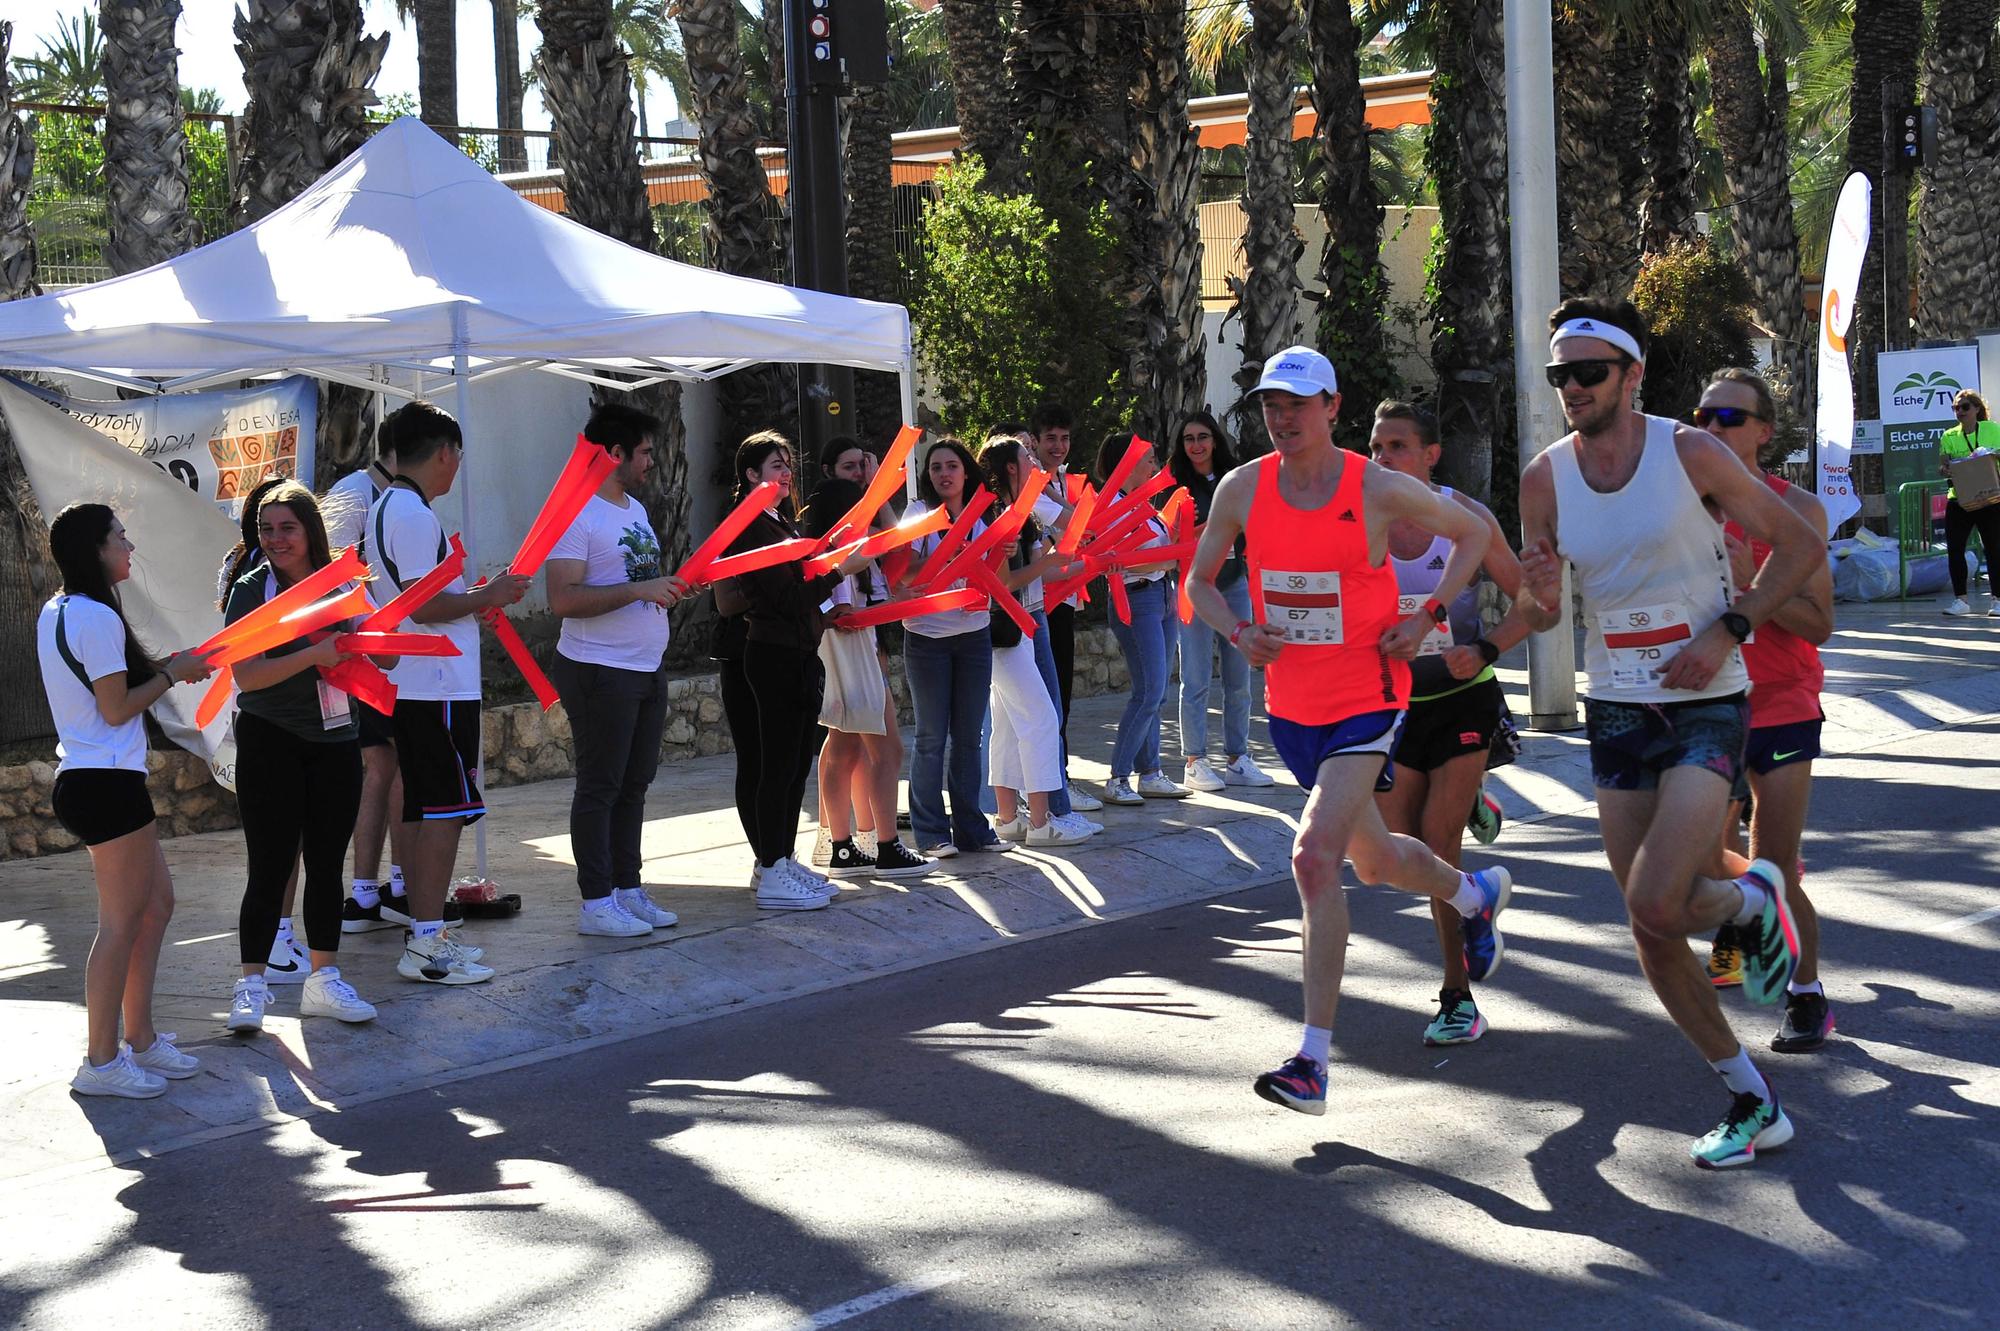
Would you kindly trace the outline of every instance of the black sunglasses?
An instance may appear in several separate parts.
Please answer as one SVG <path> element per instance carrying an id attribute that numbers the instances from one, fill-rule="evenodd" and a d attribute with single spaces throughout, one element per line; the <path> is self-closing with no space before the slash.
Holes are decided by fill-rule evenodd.
<path id="1" fill-rule="evenodd" d="M 1697 427 L 1706 428 L 1712 423 L 1727 428 L 1739 427 L 1748 421 L 1764 419 L 1761 415 L 1748 409 L 1728 407 L 1697 407 L 1690 418 Z"/>
<path id="2" fill-rule="evenodd" d="M 1545 376 L 1549 385 L 1559 390 L 1565 387 L 1572 378 L 1583 387 L 1590 388 L 1602 384 L 1616 370 L 1631 362 L 1627 358 L 1607 359 L 1600 358 L 1552 362 L 1545 366 Z"/>

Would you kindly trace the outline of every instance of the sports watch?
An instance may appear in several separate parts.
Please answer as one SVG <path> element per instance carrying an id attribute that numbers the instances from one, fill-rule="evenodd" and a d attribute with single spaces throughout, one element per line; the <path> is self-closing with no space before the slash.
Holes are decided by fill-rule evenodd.
<path id="1" fill-rule="evenodd" d="M 1723 613 L 1719 618 L 1720 624 L 1740 643 L 1747 641 L 1752 633 L 1753 627 L 1748 619 L 1738 612 L 1732 610 Z"/>
<path id="2" fill-rule="evenodd" d="M 1426 600 L 1422 608 L 1423 612 L 1428 615 L 1435 625 L 1441 628 L 1447 625 L 1449 618 L 1448 608 L 1434 596 Z"/>

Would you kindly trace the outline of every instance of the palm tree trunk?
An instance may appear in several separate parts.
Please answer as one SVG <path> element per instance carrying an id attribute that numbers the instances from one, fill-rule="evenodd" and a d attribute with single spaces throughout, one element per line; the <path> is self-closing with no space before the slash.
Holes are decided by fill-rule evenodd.
<path id="1" fill-rule="evenodd" d="M 1008 108 L 1007 42 L 998 6 L 979 0 L 940 0 L 952 76 L 952 83 L 962 151 L 976 155 L 986 168 L 986 188 L 998 194 L 1019 190 L 1018 139 Z"/>
<path id="2" fill-rule="evenodd" d="M 1989 153 L 2000 130 L 2000 89 L 1996 89 L 1992 44 L 2000 4 L 1993 0 L 1940 0 L 1933 21 L 1933 37 L 1924 59 L 1923 100 L 1937 115 L 1937 153 L 1923 174 L 1917 255 L 1918 337 L 1960 339 L 2000 323 L 2000 278 L 1988 225 L 1990 179 L 1997 163 Z"/>
<path id="3" fill-rule="evenodd" d="M 896 233 L 895 190 L 892 171 L 891 109 L 886 87 L 859 87 L 847 103 L 849 121 L 844 147 L 844 171 L 847 199 L 845 246 L 850 293 L 858 298 L 898 303 L 899 257 L 893 239 Z M 876 443 L 888 443 L 902 423 L 903 412 L 899 379 L 890 373 L 855 371 L 858 421 L 853 433 Z"/>
<path id="4" fill-rule="evenodd" d="M 651 254 L 659 248 L 634 139 L 633 103 L 626 52 L 616 39 L 610 0 L 543 0 L 536 13 L 543 40 L 537 68 L 563 170 L 566 212 L 577 222 Z M 679 383 L 671 381 L 618 396 L 662 421 L 661 437 L 655 441 L 655 466 L 639 495 L 660 538 L 665 565 L 676 568 L 692 549 L 690 470 Z M 706 636 L 696 622 L 709 598 L 691 598 L 673 611 L 674 634 L 698 650 Z"/>
<path id="5" fill-rule="evenodd" d="M 1144 188 L 1138 196 L 1143 209 L 1135 219 L 1134 264 L 1144 283 L 1136 310 L 1142 322 L 1133 357 L 1132 383 L 1150 439 L 1166 441 L 1182 419 L 1205 406 L 1206 343 L 1201 295 L 1203 249 L 1198 225 L 1201 164 L 1199 143 L 1188 116 L 1189 74 L 1183 9 L 1178 0 L 1146 0 L 1139 32 L 1137 78 L 1126 99 L 1132 114 L 1131 159 Z"/>
<path id="6" fill-rule="evenodd" d="M 1248 52 L 1245 174 L 1241 205 L 1246 218 L 1243 240 L 1245 274 L 1240 284 L 1232 281 L 1232 318 L 1241 322 L 1243 356 L 1233 379 L 1239 394 L 1247 394 L 1256 382 L 1266 359 L 1298 339 L 1299 261 L 1305 245 L 1296 224 L 1293 139 L 1295 74 L 1304 35 L 1294 0 L 1249 0 L 1251 27 Z M 1244 453 L 1269 451 L 1260 412 L 1247 408 L 1231 412 L 1235 434 Z"/>
<path id="7" fill-rule="evenodd" d="M 502 131 L 499 137 L 499 169 L 503 172 L 527 170 L 529 164 L 525 138 L 519 131 L 524 127 L 524 89 L 519 43 L 519 17 L 517 0 L 491 0 L 493 16 L 497 127 Z"/>
<path id="8" fill-rule="evenodd" d="M 244 0 L 233 24 L 248 100 L 240 125 L 242 143 L 231 222 L 238 227 L 256 222 L 297 195 L 360 146 L 369 134 L 365 111 L 378 100 L 371 88 L 389 44 L 389 34 L 366 37 L 359 0 Z M 313 487 L 320 490 L 367 459 L 361 417 L 370 395 L 343 385 L 322 385 Z"/>
<path id="9" fill-rule="evenodd" d="M 1687 17 L 1678 6 L 1655 5 L 1649 17 L 1654 28 L 1646 45 L 1647 114 L 1645 123 L 1647 186 L 1640 207 L 1641 249 L 1646 255 L 1664 251 L 1676 242 L 1697 236 L 1694 177 L 1695 137 L 1695 107 L 1689 75 L 1692 47 Z"/>
<path id="10" fill-rule="evenodd" d="M 1444 449 L 1441 480 L 1486 502 L 1494 490 L 1496 446 L 1508 433 L 1503 407 L 1510 370 L 1511 293 L 1508 242 L 1507 126 L 1504 99 L 1504 43 L 1501 0 L 1444 0 L 1437 22 L 1432 121 L 1426 163 L 1437 186 L 1443 240 L 1435 271 L 1431 357 L 1438 382 L 1437 416 Z"/>
<path id="11" fill-rule="evenodd" d="M 1871 236 L 1855 298 L 1855 313 L 1848 337 L 1859 416 L 1873 415 L 1877 404 L 1875 355 L 1885 346 L 1882 246 L 1885 217 L 1894 225 L 1906 226 L 1910 180 L 1908 173 L 1883 176 L 1884 103 L 1903 104 L 1914 100 L 1923 9 L 1922 0 L 1854 0 L 1851 40 L 1854 55 L 1847 146 L 1847 169 L 1866 174 L 1874 187 L 1871 211 Z M 1894 340 L 1898 345 L 1905 340 L 1899 311 Z"/>
<path id="12" fill-rule="evenodd" d="M 441 130 L 456 127 L 458 123 L 456 76 L 456 0 L 415 0 L 415 16 L 418 62 L 418 90 L 421 119 L 428 125 Z"/>
<path id="13" fill-rule="evenodd" d="M 764 0 L 761 18 L 762 34 L 765 47 L 771 123 L 764 127 L 766 139 L 784 145 L 789 142 L 788 78 L 783 0 Z"/>
<path id="14" fill-rule="evenodd" d="M 1629 295 L 1639 265 L 1638 186 L 1644 174 L 1640 116 L 1634 110 L 1644 104 L 1644 57 L 1635 44 L 1619 35 L 1602 9 L 1562 5 L 1554 17 L 1554 53 L 1558 116 L 1557 142 L 1562 293 L 1567 296 L 1583 295 L 1622 299 Z"/>
<path id="15" fill-rule="evenodd" d="M 11 22 L 0 21 L 0 302 L 42 294 L 37 279 L 37 256 L 34 234 L 25 214 L 25 203 L 36 156 L 36 142 L 19 115 L 14 112 L 8 57 L 14 27 Z"/>
<path id="16" fill-rule="evenodd" d="M 192 249 L 193 235 L 174 31 L 182 0 L 104 0 L 100 7 L 107 92 L 105 155 L 108 231 L 104 254 L 113 275 L 134 272 Z"/>
<path id="17" fill-rule="evenodd" d="M 1367 415 L 1375 401 L 1400 394 L 1399 378 L 1382 337 L 1388 286 L 1380 258 L 1382 204 L 1375 182 L 1359 72 L 1359 37 L 1346 0 L 1307 0 L 1308 44 L 1313 73 L 1312 101 L 1318 117 L 1316 201 L 1328 233 L 1319 273 L 1322 292 L 1318 324 L 1320 349 L 1334 362 L 1349 409 L 1335 432 L 1338 442 L 1358 449 L 1366 443 Z"/>
<path id="18" fill-rule="evenodd" d="M 1768 99 L 1767 88 L 1784 89 L 1783 53 L 1766 43 L 1770 74 L 1761 69 L 1758 42 L 1747 7 L 1731 3 L 1717 12 L 1704 44 L 1717 137 L 1722 150 L 1726 177 L 1735 205 L 1732 226 L 1736 255 L 1750 280 L 1759 319 L 1774 334 L 1780 393 L 1801 411 L 1809 400 L 1816 349 L 1803 295 L 1798 238 L 1791 207 L 1789 142 L 1783 109 Z"/>

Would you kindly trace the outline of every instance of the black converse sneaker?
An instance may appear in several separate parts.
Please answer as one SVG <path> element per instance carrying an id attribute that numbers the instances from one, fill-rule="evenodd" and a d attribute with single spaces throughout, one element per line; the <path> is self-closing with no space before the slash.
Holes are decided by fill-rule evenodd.
<path id="1" fill-rule="evenodd" d="M 897 839 L 878 844 L 872 876 L 891 879 L 925 875 L 935 867 L 936 862 L 913 851 Z"/>
<path id="2" fill-rule="evenodd" d="M 851 838 L 831 843 L 825 871 L 833 877 L 866 877 L 872 875 L 876 868 L 876 860 L 860 850 Z"/>

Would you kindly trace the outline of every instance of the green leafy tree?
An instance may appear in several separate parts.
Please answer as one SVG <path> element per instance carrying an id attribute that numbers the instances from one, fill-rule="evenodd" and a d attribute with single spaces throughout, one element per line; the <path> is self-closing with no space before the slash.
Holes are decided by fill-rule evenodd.
<path id="1" fill-rule="evenodd" d="M 1679 241 L 1645 260 L 1632 292 L 1633 303 L 1648 317 L 1652 334 L 1642 394 L 1646 412 L 1680 419 L 1693 409 L 1709 376 L 1721 367 L 1753 365 L 1751 309 L 1755 297 L 1743 267 L 1711 241 Z"/>

